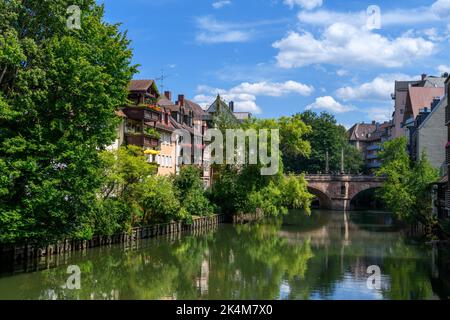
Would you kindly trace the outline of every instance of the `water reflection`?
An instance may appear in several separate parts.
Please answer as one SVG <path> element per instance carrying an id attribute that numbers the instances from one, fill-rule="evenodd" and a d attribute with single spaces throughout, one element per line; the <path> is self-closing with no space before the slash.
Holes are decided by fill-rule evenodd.
<path id="1" fill-rule="evenodd" d="M 422 299 L 445 298 L 449 295 L 449 252 L 437 252 L 425 246 L 416 246 L 407 242 L 401 229 L 388 214 L 369 212 L 346 213 L 338 212 L 316 211 L 307 219 L 302 212 L 294 211 L 282 221 L 278 220 L 259 225 L 230 226 L 226 225 L 213 232 L 198 236 L 184 236 L 174 240 L 157 239 L 139 243 L 139 247 L 133 250 L 124 250 L 120 247 L 100 248 L 71 256 L 64 265 L 48 270 L 0 278 L 0 299 L 234 299 Z M 67 265 L 78 265 L 81 270 L 81 290 L 62 289 L 69 275 L 66 273 Z M 367 268 L 371 265 L 379 265 L 382 273 L 381 290 L 372 290 L 367 287 Z"/>

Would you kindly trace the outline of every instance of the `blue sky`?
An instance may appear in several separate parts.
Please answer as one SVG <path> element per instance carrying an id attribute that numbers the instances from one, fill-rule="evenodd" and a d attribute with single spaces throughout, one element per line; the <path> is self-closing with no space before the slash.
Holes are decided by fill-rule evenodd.
<path id="1" fill-rule="evenodd" d="M 450 70 L 450 0 L 367 1 L 312 0 L 128 0 L 102 0 L 106 8 L 107 22 L 121 22 L 123 30 L 128 30 L 134 52 L 134 62 L 141 65 L 136 79 L 157 78 L 163 73 L 168 77 L 164 82 L 164 90 L 170 90 L 174 96 L 181 94 L 205 106 L 219 93 L 227 100 L 235 100 L 237 111 L 249 111 L 260 117 L 275 117 L 289 115 L 309 109 L 332 112 L 340 123 L 348 127 L 356 122 L 388 119 L 392 111 L 390 96 L 395 80 L 416 79 L 423 73 L 437 75 Z M 374 4 L 381 9 L 379 25 L 375 15 L 368 18 L 367 7 Z"/>

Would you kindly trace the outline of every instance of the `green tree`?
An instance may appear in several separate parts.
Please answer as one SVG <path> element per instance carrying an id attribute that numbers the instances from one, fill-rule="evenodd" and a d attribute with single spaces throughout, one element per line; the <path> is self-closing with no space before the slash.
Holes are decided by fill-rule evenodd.
<path id="1" fill-rule="evenodd" d="M 325 112 L 318 114 L 309 110 L 294 116 L 299 119 L 312 129 L 302 137 L 309 142 L 311 146 L 311 152 L 307 156 L 288 153 L 284 153 L 283 158 L 286 171 L 290 172 L 299 173 L 303 172 L 312 173 L 324 172 L 326 167 L 326 156 L 327 150 L 329 155 L 329 170 L 332 172 L 339 172 L 341 167 L 341 158 L 342 150 L 344 150 L 345 170 L 350 173 L 357 173 L 363 170 L 363 163 L 362 154 L 355 148 L 348 143 L 348 137 L 345 127 L 338 125 L 334 116 Z"/>
<path id="2" fill-rule="evenodd" d="M 149 186 L 147 180 L 157 173 L 155 165 L 149 164 L 140 147 L 134 146 L 126 146 L 114 151 L 104 151 L 100 153 L 103 169 L 103 176 L 100 178 L 103 183 L 100 189 L 101 200 L 99 204 L 99 209 L 95 216 L 96 218 L 96 232 L 100 234 L 109 234 L 120 231 L 127 231 L 132 227 L 146 219 L 149 213 L 145 209 L 143 202 L 147 201 L 148 193 L 150 193 Z"/>
<path id="3" fill-rule="evenodd" d="M 104 9 L 93 0 L 70 0 L 40 1 L 0 0 L 0 210 L 0 242 L 12 242 L 29 239 L 45 241 L 66 236 L 88 238 L 93 234 L 92 218 L 95 214 L 96 192 L 101 184 L 100 162 L 98 151 L 114 141 L 117 122 L 114 112 L 115 108 L 125 103 L 127 94 L 126 88 L 135 70 L 130 64 L 132 55 L 126 35 L 119 31 L 119 26 L 103 22 Z M 66 10 L 71 5 L 78 5 L 82 13 L 80 30 L 69 30 L 66 25 L 67 15 Z"/>
<path id="4" fill-rule="evenodd" d="M 181 204 L 182 209 L 186 211 L 185 216 L 186 214 L 188 218 L 192 216 L 206 216 L 212 214 L 214 210 L 206 195 L 201 178 L 201 173 L 200 169 L 194 166 L 183 166 L 179 174 L 173 177 L 173 183 L 179 200 Z"/>
<path id="5" fill-rule="evenodd" d="M 411 162 L 407 152 L 407 142 L 405 137 L 400 137 L 384 143 L 383 149 L 380 153 L 380 158 L 382 162 L 381 168 L 377 171 L 377 175 L 387 179 L 384 183 L 378 194 L 387 206 L 396 216 L 405 221 L 412 224 L 420 222 L 427 226 L 433 224 L 431 216 L 431 184 L 437 180 L 438 176 L 437 170 L 432 167 L 428 161 L 425 154 L 422 154 L 420 160 L 414 163 Z"/>

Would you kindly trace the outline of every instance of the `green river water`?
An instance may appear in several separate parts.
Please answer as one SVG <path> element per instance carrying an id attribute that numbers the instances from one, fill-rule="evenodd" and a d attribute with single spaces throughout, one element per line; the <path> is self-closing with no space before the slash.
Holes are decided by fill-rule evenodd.
<path id="1" fill-rule="evenodd" d="M 450 295 L 450 251 L 412 242 L 389 214 L 377 212 L 352 212 L 348 213 L 316 210 L 309 218 L 300 211 L 292 211 L 288 216 L 270 223 L 237 226 L 221 225 L 214 230 L 200 235 L 180 235 L 170 238 L 152 239 L 140 242 L 133 248 L 126 248 L 122 245 L 92 249 L 86 252 L 73 253 L 55 267 L 29 273 L 17 273 L 3 266 L 0 278 L 0 299 L 347 299 L 447 299 Z M 64 287 L 69 275 L 66 270 L 70 264 L 80 269 L 80 289 L 69 289 Z M 367 267 L 379 266 L 381 273 L 379 289 L 367 285 Z"/>

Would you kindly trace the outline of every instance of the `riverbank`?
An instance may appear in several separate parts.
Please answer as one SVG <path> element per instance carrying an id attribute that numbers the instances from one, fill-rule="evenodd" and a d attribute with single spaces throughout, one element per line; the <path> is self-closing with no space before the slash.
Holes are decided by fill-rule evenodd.
<path id="1" fill-rule="evenodd" d="M 134 228 L 129 232 L 120 233 L 110 236 L 95 236 L 90 240 L 78 240 L 68 239 L 44 246 L 40 245 L 30 244 L 12 245 L 0 246 L 0 261 L 9 261 L 15 264 L 19 263 L 24 263 L 44 257 L 63 254 L 76 251 L 85 251 L 92 248 L 122 244 L 129 245 L 140 240 L 175 234 L 180 234 L 186 232 L 196 233 L 197 232 L 207 231 L 216 226 L 227 221 L 226 215 L 220 214 L 207 217 L 195 217 L 190 225 L 182 222 L 173 222 L 165 224 L 159 224 L 143 227 Z"/>

